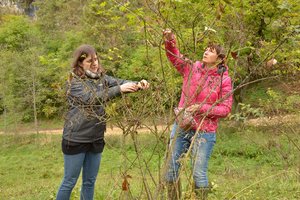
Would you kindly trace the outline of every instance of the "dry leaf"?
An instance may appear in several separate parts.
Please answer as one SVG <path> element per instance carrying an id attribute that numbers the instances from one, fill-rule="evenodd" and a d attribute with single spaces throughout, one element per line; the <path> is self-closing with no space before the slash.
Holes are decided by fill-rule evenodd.
<path id="1" fill-rule="evenodd" d="M 238 57 L 238 53 L 236 52 L 231 52 L 231 56 L 235 59 L 239 58 Z"/>
<path id="2" fill-rule="evenodd" d="M 269 67 L 271 67 L 277 64 L 277 60 L 274 58 L 270 59 L 270 60 L 266 62 L 266 66 Z"/>
<path id="3" fill-rule="evenodd" d="M 123 180 L 122 185 L 122 190 L 124 191 L 128 191 L 129 189 L 129 185 L 130 185 L 127 179 L 129 178 L 133 178 L 129 175 L 126 175 Z"/>
<path id="4" fill-rule="evenodd" d="M 225 10 L 224 8 L 225 8 L 223 4 L 220 2 L 219 5 L 219 9 L 222 14 L 223 12 L 224 14 Z"/>

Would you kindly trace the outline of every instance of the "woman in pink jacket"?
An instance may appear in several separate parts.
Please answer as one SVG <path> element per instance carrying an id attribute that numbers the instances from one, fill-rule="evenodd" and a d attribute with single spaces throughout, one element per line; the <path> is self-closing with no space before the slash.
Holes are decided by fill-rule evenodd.
<path id="1" fill-rule="evenodd" d="M 179 179 L 180 157 L 189 150 L 191 145 L 191 152 L 193 168 L 194 190 L 199 199 L 207 199 L 209 188 L 207 173 L 208 163 L 211 154 L 216 140 L 216 135 L 219 118 L 224 118 L 230 113 L 232 104 L 232 88 L 231 79 L 228 75 L 228 68 L 224 65 L 225 54 L 223 48 L 218 45 L 211 45 L 207 47 L 203 55 L 202 61 L 192 62 L 181 55 L 176 45 L 175 37 L 171 30 L 165 30 L 164 33 L 166 54 L 169 60 L 182 76 L 183 80 L 182 91 L 180 101 L 176 112 L 177 118 L 171 134 L 170 151 L 170 156 L 166 178 L 168 185 L 168 193 L 169 199 L 180 199 L 180 186 Z"/>

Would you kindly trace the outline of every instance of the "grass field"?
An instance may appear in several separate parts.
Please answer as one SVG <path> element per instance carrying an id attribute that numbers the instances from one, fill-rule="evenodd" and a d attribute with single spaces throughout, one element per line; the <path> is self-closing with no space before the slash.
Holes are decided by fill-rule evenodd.
<path id="1" fill-rule="evenodd" d="M 218 134 L 217 141 L 209 166 L 209 178 L 213 185 L 213 189 L 209 199 L 230 199 L 251 200 L 255 199 L 268 200 L 295 200 L 300 199 L 300 152 L 299 127 L 296 125 L 292 127 L 274 126 L 270 127 L 236 126 L 228 123 L 222 125 Z M 0 135 L 0 199 L 11 200 L 49 200 L 54 199 L 63 175 L 63 162 L 61 148 L 61 135 L 38 135 L 34 134 L 26 135 Z M 144 188 L 149 188 L 154 200 L 155 189 L 161 176 L 166 144 L 168 135 L 159 142 L 153 134 L 138 134 L 135 147 L 131 137 L 127 135 L 125 143 L 121 135 L 111 135 L 105 139 L 107 144 L 102 157 L 101 167 L 96 184 L 95 195 L 95 200 L 110 199 L 122 199 L 125 195 L 121 188 L 124 173 L 132 176 L 129 180 L 132 199 L 148 199 Z M 187 178 L 190 173 L 188 169 L 183 171 L 183 192 L 187 192 Z M 72 199 L 79 199 L 81 179 L 73 190 Z M 147 183 L 147 187 L 143 183 L 143 173 L 145 176 L 144 183 Z M 138 160 L 136 151 L 140 152 Z"/>

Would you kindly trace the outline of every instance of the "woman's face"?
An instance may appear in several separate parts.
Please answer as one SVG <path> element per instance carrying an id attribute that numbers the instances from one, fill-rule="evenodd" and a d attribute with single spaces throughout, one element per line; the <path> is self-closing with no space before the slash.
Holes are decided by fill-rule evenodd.
<path id="1" fill-rule="evenodd" d="M 218 56 L 216 50 L 213 48 L 208 47 L 208 49 L 207 47 L 203 55 L 203 62 L 207 64 L 208 65 L 213 65 L 217 62 L 218 58 Z"/>
<path id="2" fill-rule="evenodd" d="M 85 70 L 89 70 L 94 73 L 97 73 L 99 68 L 99 64 L 98 60 L 97 55 L 92 55 L 94 56 L 88 55 L 89 56 L 85 58 L 80 64 L 81 67 Z"/>

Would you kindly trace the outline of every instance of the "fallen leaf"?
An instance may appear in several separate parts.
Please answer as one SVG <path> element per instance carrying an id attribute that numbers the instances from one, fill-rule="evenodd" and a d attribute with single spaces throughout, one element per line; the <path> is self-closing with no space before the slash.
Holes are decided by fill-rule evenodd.
<path id="1" fill-rule="evenodd" d="M 127 179 L 129 178 L 133 178 L 129 175 L 128 175 L 124 176 L 124 178 L 122 184 L 122 190 L 124 191 L 128 191 L 129 189 L 129 185 L 130 185 Z"/>

